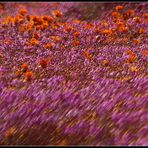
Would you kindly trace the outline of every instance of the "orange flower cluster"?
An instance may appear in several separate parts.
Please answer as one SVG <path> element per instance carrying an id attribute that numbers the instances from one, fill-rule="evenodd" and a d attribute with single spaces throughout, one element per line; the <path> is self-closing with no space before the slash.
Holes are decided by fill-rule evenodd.
<path id="1" fill-rule="evenodd" d="M 80 45 L 80 41 L 79 40 L 75 40 L 73 44 L 75 45 L 73 46 L 77 46 Z"/>
<path id="2" fill-rule="evenodd" d="M 91 23 L 87 23 L 85 27 L 86 29 L 90 29 L 93 28 L 93 24 Z"/>
<path id="3" fill-rule="evenodd" d="M 79 37 L 80 35 L 80 31 L 79 33 L 78 31 L 74 33 L 75 38 L 76 37 Z"/>
<path id="4" fill-rule="evenodd" d="M 110 29 L 106 29 L 102 31 L 102 34 L 106 35 L 111 36 L 113 35 L 113 31 Z"/>
<path id="5" fill-rule="evenodd" d="M 65 28 L 64 27 L 64 32 L 68 32 L 68 33 L 73 30 L 73 27 L 69 26 Z"/>
<path id="6" fill-rule="evenodd" d="M 133 43 L 137 45 L 141 43 L 141 40 L 139 39 L 135 39 L 134 38 Z"/>
<path id="7" fill-rule="evenodd" d="M 55 20 L 50 16 L 44 16 L 43 15 L 42 20 L 49 23 L 51 23 Z"/>
<path id="8" fill-rule="evenodd" d="M 53 48 L 54 44 L 52 43 L 47 43 L 49 44 L 45 44 L 44 47 L 44 48 L 49 49 L 49 48 Z"/>
<path id="9" fill-rule="evenodd" d="M 18 70 L 15 74 L 17 78 L 20 78 L 24 73 L 25 80 L 27 81 L 31 81 L 32 79 L 33 73 L 31 71 L 27 71 L 29 70 L 28 64 L 27 63 L 23 63 L 21 66 L 21 70 Z"/>
<path id="10" fill-rule="evenodd" d="M 31 44 L 34 45 L 38 45 L 39 43 L 39 42 L 36 38 L 32 38 L 30 41 Z"/>
<path id="11" fill-rule="evenodd" d="M 25 21 L 24 16 L 23 16 L 19 14 L 20 15 L 17 15 L 14 19 L 15 24 L 23 24 Z"/>
<path id="12" fill-rule="evenodd" d="M 128 49 L 126 53 L 129 55 L 129 56 L 126 61 L 128 63 L 132 63 L 136 61 L 137 60 L 137 56 L 136 55 L 133 51 L 129 50 Z"/>
<path id="13" fill-rule="evenodd" d="M 90 60 L 94 57 L 89 53 L 90 52 L 85 51 L 83 53 L 86 58 Z"/>
<path id="14" fill-rule="evenodd" d="M 121 17 L 120 13 L 118 12 L 112 12 L 112 15 L 115 20 L 122 18 Z"/>
<path id="15" fill-rule="evenodd" d="M 51 36 L 51 40 L 52 39 L 56 42 L 62 41 L 60 40 L 62 39 L 58 36 Z"/>
<path id="16" fill-rule="evenodd" d="M 126 11 L 123 15 L 124 20 L 127 20 L 135 14 L 135 11 L 133 10 L 130 10 Z"/>

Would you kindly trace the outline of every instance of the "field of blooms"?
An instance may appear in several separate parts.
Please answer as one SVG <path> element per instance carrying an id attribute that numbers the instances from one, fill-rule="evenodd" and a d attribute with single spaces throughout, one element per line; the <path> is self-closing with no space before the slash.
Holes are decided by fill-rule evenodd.
<path id="1" fill-rule="evenodd" d="M 35 3 L 31 2 L 25 3 L 1 3 L 0 4 L 0 145 L 92 145 L 96 146 L 103 145 L 131 145 L 148 146 L 148 2 L 127 3 L 75 2 L 47 2 Z"/>

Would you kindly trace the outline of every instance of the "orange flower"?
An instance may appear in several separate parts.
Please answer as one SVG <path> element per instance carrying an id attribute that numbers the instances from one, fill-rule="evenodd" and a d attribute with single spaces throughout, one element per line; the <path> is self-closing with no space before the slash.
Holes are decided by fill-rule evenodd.
<path id="1" fill-rule="evenodd" d="M 13 42 L 12 41 L 8 39 L 7 38 L 4 42 L 9 44 Z"/>
<path id="2" fill-rule="evenodd" d="M 118 22 L 116 23 L 118 27 L 122 27 L 125 26 L 125 23 L 120 21 L 121 22 Z"/>
<path id="3" fill-rule="evenodd" d="M 133 43 L 137 45 L 141 43 L 141 40 L 139 39 L 135 39 L 134 38 Z"/>
<path id="4" fill-rule="evenodd" d="M 131 68 L 130 66 L 130 70 L 133 72 L 138 72 L 139 70 L 136 66 L 132 66 Z"/>
<path id="5" fill-rule="evenodd" d="M 127 58 L 126 62 L 128 63 L 132 63 L 136 61 L 137 60 L 137 56 L 131 55 Z"/>
<path id="6" fill-rule="evenodd" d="M 32 38 L 30 42 L 32 45 L 38 45 L 39 43 L 39 41 L 37 39 L 33 38 Z"/>
<path id="7" fill-rule="evenodd" d="M 112 35 L 113 33 L 111 30 L 107 29 L 106 29 L 102 31 L 102 34 L 107 35 Z"/>
<path id="8" fill-rule="evenodd" d="M 73 28 L 69 26 L 65 28 L 64 31 L 67 32 L 71 32 L 69 31 L 73 30 Z"/>
<path id="9" fill-rule="evenodd" d="M 14 135 L 16 132 L 16 128 L 14 127 L 12 127 L 8 129 L 5 133 L 5 137 L 7 138 Z"/>
<path id="10" fill-rule="evenodd" d="M 62 16 L 62 12 L 58 10 L 54 10 L 56 11 L 53 11 L 53 15 L 56 17 L 61 17 Z"/>
<path id="11" fill-rule="evenodd" d="M 21 15 L 19 14 L 15 17 L 19 19 L 23 19 L 25 18 Z"/>
<path id="12" fill-rule="evenodd" d="M 39 25 L 41 26 L 43 23 L 44 22 L 40 20 L 38 21 L 34 21 L 33 24 L 34 25 L 36 26 Z"/>
<path id="13" fill-rule="evenodd" d="M 148 50 L 146 50 L 142 53 L 147 56 L 148 56 Z"/>
<path id="14" fill-rule="evenodd" d="M 96 34 L 97 33 L 100 33 L 100 28 L 97 26 L 95 29 Z"/>
<path id="15" fill-rule="evenodd" d="M 115 33 L 117 31 L 115 30 L 117 29 L 113 28 L 111 29 L 112 33 Z"/>
<path id="16" fill-rule="evenodd" d="M 148 13 L 144 13 L 146 14 L 143 14 L 143 17 L 146 19 L 148 19 Z"/>
<path id="17" fill-rule="evenodd" d="M 7 23 L 11 22 L 12 17 L 11 16 L 7 16 L 4 20 L 4 22 L 8 22 Z"/>
<path id="18" fill-rule="evenodd" d="M 20 24 L 24 23 L 24 20 L 22 16 L 19 15 L 15 17 L 14 22 L 15 24 L 20 23 Z"/>
<path id="19" fill-rule="evenodd" d="M 47 29 L 49 25 L 47 22 L 44 22 L 42 25 L 42 29 Z"/>
<path id="20" fill-rule="evenodd" d="M 139 28 L 138 33 L 141 34 L 145 32 L 146 31 L 142 28 Z"/>
<path id="21" fill-rule="evenodd" d="M 56 25 L 52 25 L 52 29 L 56 30 L 58 27 Z"/>
<path id="22" fill-rule="evenodd" d="M 59 28 L 61 25 L 61 23 L 55 22 L 54 21 L 54 26 L 55 24 L 56 28 Z"/>
<path id="23" fill-rule="evenodd" d="M 109 25 L 107 22 L 102 22 L 101 24 L 106 27 Z"/>
<path id="24" fill-rule="evenodd" d="M 140 23 L 141 21 L 141 19 L 137 16 L 132 19 L 137 23 Z"/>
<path id="25" fill-rule="evenodd" d="M 127 27 L 126 27 L 122 26 L 124 27 L 119 27 L 119 31 L 122 33 L 127 32 L 128 31 Z"/>
<path id="26" fill-rule="evenodd" d="M 131 16 L 135 14 L 135 11 L 133 10 L 129 10 L 128 9 L 127 14 Z"/>
<path id="27" fill-rule="evenodd" d="M 74 42 L 74 46 L 76 46 L 80 45 L 80 41 L 76 40 Z"/>
<path id="28" fill-rule="evenodd" d="M 128 38 L 127 37 L 123 37 L 125 38 L 122 38 L 123 43 L 127 43 L 128 42 Z"/>
<path id="29" fill-rule="evenodd" d="M 126 21 L 128 19 L 135 14 L 135 11 L 133 10 L 128 10 L 127 12 L 123 14 L 123 17 Z"/>
<path id="30" fill-rule="evenodd" d="M 102 62 L 104 66 L 108 66 L 109 65 L 109 61 L 107 60 L 103 60 Z"/>
<path id="31" fill-rule="evenodd" d="M 80 32 L 75 32 L 74 35 L 75 37 L 79 37 L 80 36 Z"/>
<path id="32" fill-rule="evenodd" d="M 120 11 L 123 10 L 124 7 L 119 5 L 120 6 L 116 6 L 115 9 L 116 11 Z"/>
<path id="33" fill-rule="evenodd" d="M 26 28 L 28 31 L 32 31 L 33 27 L 33 25 L 32 24 L 28 24 L 27 26 L 26 24 Z"/>
<path id="34" fill-rule="evenodd" d="M 130 55 L 134 55 L 134 52 L 133 51 L 128 49 L 128 50 L 125 51 L 126 54 Z"/>
<path id="35" fill-rule="evenodd" d="M 53 18 L 50 16 L 43 16 L 42 19 L 43 21 L 47 21 L 49 23 L 53 22 Z"/>
<path id="36" fill-rule="evenodd" d="M 93 24 L 91 23 L 86 23 L 88 24 L 84 27 L 87 29 L 91 29 L 93 26 Z"/>
<path id="37" fill-rule="evenodd" d="M 58 42 L 62 39 L 58 36 L 51 36 L 52 40 L 53 39 L 57 42 Z"/>
<path id="38" fill-rule="evenodd" d="M 128 55 L 136 57 L 136 54 L 131 50 L 127 50 L 126 52 Z"/>
<path id="39" fill-rule="evenodd" d="M 31 81 L 33 74 L 30 70 L 29 72 L 27 72 L 25 73 L 25 77 L 26 81 Z"/>
<path id="40" fill-rule="evenodd" d="M 88 59 L 92 59 L 93 56 L 89 53 L 90 52 L 85 51 L 83 53 L 86 58 Z"/>
<path id="41" fill-rule="evenodd" d="M 43 23 L 43 19 L 42 21 L 41 17 L 37 16 L 32 16 L 31 19 L 32 20 L 34 25 L 36 26 L 37 25 L 42 25 Z"/>
<path id="42" fill-rule="evenodd" d="M 42 58 L 39 62 L 39 64 L 42 68 L 46 68 L 47 66 L 47 60 L 43 59 Z"/>
<path id="43" fill-rule="evenodd" d="M 80 23 L 80 20 L 75 19 L 74 21 L 73 19 L 73 23 L 78 24 Z"/>
<path id="44" fill-rule="evenodd" d="M 116 19 L 121 17 L 120 13 L 116 12 L 112 12 L 112 14 L 111 15 Z"/>
<path id="45" fill-rule="evenodd" d="M 42 28 L 42 26 L 38 25 L 34 28 L 36 28 L 36 30 L 41 30 Z"/>
<path id="46" fill-rule="evenodd" d="M 47 48 L 45 49 L 49 48 L 53 48 L 54 43 L 53 45 L 53 43 L 49 43 L 45 45 L 44 44 L 44 48 Z"/>
<path id="47" fill-rule="evenodd" d="M 21 67 L 23 72 L 26 72 L 28 70 L 28 66 L 25 62 L 24 65 L 23 63 Z"/>
<path id="48" fill-rule="evenodd" d="M 23 16 L 26 14 L 27 14 L 27 10 L 26 9 L 22 9 L 18 12 Z"/>
<path id="49" fill-rule="evenodd" d="M 32 21 L 37 22 L 41 19 L 40 18 L 39 16 L 31 16 Z"/>
<path id="50" fill-rule="evenodd" d="M 126 52 L 129 56 L 126 61 L 126 62 L 131 63 L 133 63 L 136 59 L 137 61 L 137 56 L 136 55 L 133 51 L 129 50 L 126 51 Z"/>

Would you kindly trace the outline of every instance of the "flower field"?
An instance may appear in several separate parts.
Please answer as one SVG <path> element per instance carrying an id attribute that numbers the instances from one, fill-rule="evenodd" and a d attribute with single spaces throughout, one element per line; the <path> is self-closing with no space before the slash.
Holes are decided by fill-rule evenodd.
<path id="1" fill-rule="evenodd" d="M 4 2 L 0 4 L 0 145 L 57 145 L 61 146 L 66 145 L 90 145 L 94 146 L 109 145 L 148 146 L 148 44 L 148 2 L 125 3 L 85 2 L 40 2 L 12 3 Z"/>

